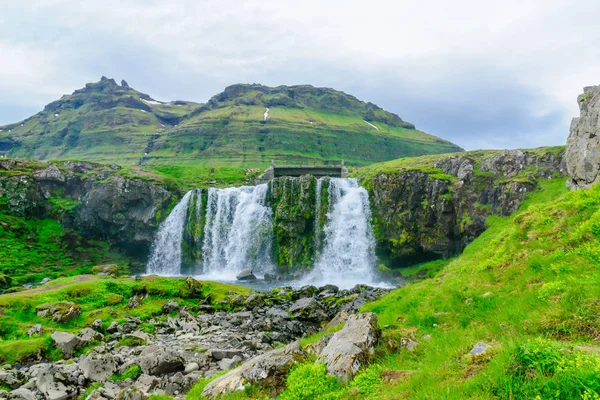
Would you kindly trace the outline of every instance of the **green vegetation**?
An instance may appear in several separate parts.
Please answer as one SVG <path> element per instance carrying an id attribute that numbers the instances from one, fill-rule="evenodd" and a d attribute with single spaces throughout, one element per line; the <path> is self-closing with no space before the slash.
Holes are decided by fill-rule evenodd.
<path id="1" fill-rule="evenodd" d="M 128 379 L 136 380 L 134 379 L 136 379 L 143 374 L 143 372 L 140 366 L 136 364 L 135 364 L 130 367 L 122 374 L 118 375 L 114 375 L 111 379 L 113 381 L 122 381 Z"/>
<path id="2" fill-rule="evenodd" d="M 344 160 L 350 165 L 361 165 L 403 157 L 459 151 L 459 146 L 415 129 L 413 125 L 371 103 L 365 103 L 343 92 L 309 86 L 298 86 L 270 88 L 259 85 L 232 85 L 203 105 L 191 102 L 160 103 L 131 88 L 117 85 L 112 79 L 103 79 L 47 105 L 43 111 L 21 122 L 1 127 L 0 142 L 1 154 L 11 157 L 40 159 L 83 160 L 118 164 L 124 166 L 156 166 L 173 165 L 208 168 L 223 167 L 267 167 L 271 160 L 284 164 L 319 164 Z M 266 122 L 263 115 L 267 106 L 270 110 Z"/>
<path id="3" fill-rule="evenodd" d="M 57 221 L 48 219 L 42 220 L 28 220 L 0 213 L 0 290 L 13 286 L 20 286 L 27 283 L 36 283 L 45 278 L 53 279 L 62 276 L 72 276 L 82 274 L 91 273 L 93 266 L 102 263 L 124 262 L 123 257 L 110 252 L 106 243 L 86 240 L 73 230 L 63 228 Z M 2 276 L 9 276 L 12 281 L 3 283 Z"/>
<path id="4" fill-rule="evenodd" d="M 84 275 L 68 277 L 55 280 L 40 288 L 22 292 L 0 295 L 0 359 L 0 363 L 12 363 L 25 360 L 42 354 L 53 359 L 60 357 L 53 347 L 49 334 L 53 330 L 58 330 L 76 333 L 96 319 L 102 319 L 106 328 L 114 320 L 123 320 L 133 313 L 124 299 L 137 295 L 147 295 L 142 305 L 135 308 L 135 315 L 145 321 L 151 318 L 161 318 L 163 304 L 169 300 L 175 300 L 181 305 L 193 310 L 199 299 L 209 298 L 218 310 L 222 306 L 218 303 L 225 299 L 230 291 L 245 294 L 249 293 L 250 289 L 214 282 L 198 282 L 191 279 L 183 279 L 148 277 L 138 280 L 130 278 L 114 278 Z M 81 308 L 82 314 L 63 323 L 59 323 L 37 315 L 36 308 L 44 304 L 54 303 L 71 301 Z M 29 338 L 26 331 L 35 324 L 42 324 L 45 334 L 40 337 Z M 120 345 L 132 345 L 139 344 L 124 340 Z M 120 302 L 113 301 L 114 296 L 120 298 Z M 135 375 L 134 368 L 127 372 Z"/>

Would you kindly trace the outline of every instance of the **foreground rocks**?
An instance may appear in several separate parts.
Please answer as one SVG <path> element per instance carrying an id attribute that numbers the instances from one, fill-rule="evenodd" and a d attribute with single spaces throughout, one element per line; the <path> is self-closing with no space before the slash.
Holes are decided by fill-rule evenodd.
<path id="1" fill-rule="evenodd" d="M 569 136 L 567 140 L 566 155 L 566 166 L 570 177 L 567 182 L 567 186 L 571 189 L 585 189 L 600 181 L 600 86 L 592 86 L 584 88 L 584 93 L 578 97 L 578 102 L 580 110 L 580 117 L 574 118 L 571 124 Z"/>
<path id="2" fill-rule="evenodd" d="M 230 312 L 215 311 L 215 305 L 199 304 L 196 309 L 183 307 L 173 301 L 165 302 L 161 316 L 144 322 L 134 316 L 122 322 L 113 321 L 105 330 L 102 320 L 97 320 L 77 333 L 56 331 L 51 334 L 55 347 L 60 348 L 64 361 L 0 367 L 0 384 L 14 389 L 10 394 L 0 391 L 0 398 L 61 400 L 80 396 L 91 384 L 100 383 L 104 386 L 93 392 L 89 398 L 99 400 L 105 399 L 144 398 L 154 393 L 182 397 L 200 378 L 213 376 L 222 371 L 232 370 L 206 387 L 206 395 L 212 397 L 242 388 L 245 383 L 256 383 L 269 388 L 275 396 L 284 386 L 286 374 L 294 364 L 305 359 L 307 352 L 299 346 L 298 338 L 317 332 L 331 320 L 337 325 L 347 321 L 340 340 L 329 337 L 330 343 L 351 340 L 354 345 L 339 358 L 340 365 L 334 369 L 342 372 L 351 359 L 362 364 L 368 362 L 372 344 L 378 333 L 370 324 L 374 323 L 372 317 L 358 317 L 354 315 L 365 302 L 376 299 L 389 290 L 358 285 L 350 290 L 340 290 L 331 284 L 320 288 L 308 286 L 295 290 L 289 287 L 280 288 L 264 293 L 253 293 L 245 297 L 232 293 L 225 302 Z M 40 326 L 32 326 L 30 330 L 33 336 L 39 334 Z M 142 329 L 151 324 L 156 332 L 151 334 Z M 336 373 L 339 377 L 350 376 L 352 372 Z M 341 350 L 341 345 L 332 345 L 330 349 Z M 324 344 L 315 355 L 328 349 Z M 330 360 L 324 352 L 323 360 Z"/>

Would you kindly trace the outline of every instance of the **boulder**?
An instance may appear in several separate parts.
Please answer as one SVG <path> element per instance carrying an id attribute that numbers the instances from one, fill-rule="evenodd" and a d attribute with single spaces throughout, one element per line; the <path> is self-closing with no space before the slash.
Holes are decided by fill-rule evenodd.
<path id="1" fill-rule="evenodd" d="M 40 324 L 36 324 L 29 329 L 27 333 L 29 337 L 36 335 L 42 335 L 44 332 L 43 326 Z"/>
<path id="2" fill-rule="evenodd" d="M 49 303 L 41 305 L 35 308 L 38 316 L 50 319 L 55 322 L 60 323 L 64 323 L 68 321 L 81 315 L 81 308 L 74 303 L 70 302 L 59 302 L 55 303 Z"/>
<path id="3" fill-rule="evenodd" d="M 488 345 L 482 342 L 479 342 L 474 345 L 474 347 L 470 350 L 469 355 L 474 356 L 478 356 L 484 354 L 491 346 Z"/>
<path id="4" fill-rule="evenodd" d="M 24 388 L 21 388 L 11 391 L 8 398 L 10 400 L 34 400 L 36 399 L 35 395 L 31 390 Z"/>
<path id="5" fill-rule="evenodd" d="M 179 311 L 179 305 L 176 301 L 170 300 L 165 303 L 162 308 L 163 313 L 168 314 Z"/>
<path id="6" fill-rule="evenodd" d="M 89 342 L 95 341 L 93 340 L 99 341 L 103 340 L 104 336 L 104 335 L 90 328 L 84 328 L 79 332 L 77 336 L 81 341 L 83 346 L 84 345 L 91 343 Z"/>
<path id="7" fill-rule="evenodd" d="M 228 358 L 232 358 L 236 356 L 242 356 L 243 352 L 241 350 L 229 349 L 231 350 L 215 349 L 208 349 L 207 354 L 210 358 L 211 357 L 216 360 L 220 360 Z"/>
<path id="8" fill-rule="evenodd" d="M 75 349 L 77 349 L 81 344 L 80 338 L 71 333 L 63 332 L 54 332 L 51 336 L 56 346 L 62 353 L 64 357 L 69 358 L 71 357 Z"/>
<path id="9" fill-rule="evenodd" d="M 193 362 L 186 365 L 185 368 L 184 372 L 187 374 L 192 373 L 190 372 L 198 371 L 199 369 L 199 364 L 195 362 Z"/>
<path id="10" fill-rule="evenodd" d="M 8 387 L 13 389 L 18 388 L 22 384 L 24 380 L 21 374 L 14 370 L 8 371 L 0 370 L 0 387 Z"/>
<path id="11" fill-rule="evenodd" d="M 136 387 L 130 387 L 121 391 L 116 398 L 116 400 L 145 400 L 149 397 L 145 395 L 144 392 Z"/>
<path id="12" fill-rule="evenodd" d="M 35 180 L 40 182 L 42 181 L 62 183 L 66 182 L 66 178 L 62 171 L 54 164 L 50 164 L 46 169 L 35 171 L 31 175 Z"/>
<path id="13" fill-rule="evenodd" d="M 277 395 L 285 385 L 286 376 L 290 369 L 298 362 L 304 360 L 306 355 L 302 349 L 299 342 L 295 342 L 282 348 L 275 349 L 254 358 L 244 363 L 239 367 L 212 381 L 203 390 L 202 395 L 210 399 L 214 399 L 237 391 L 244 390 L 245 384 L 254 384 L 271 389 L 273 395 Z"/>
<path id="14" fill-rule="evenodd" d="M 245 307 L 248 309 L 252 309 L 255 307 L 260 307 L 264 305 L 264 301 L 262 297 L 258 294 L 254 293 L 248 296 L 245 301 Z"/>
<path id="15" fill-rule="evenodd" d="M 143 303 L 143 299 L 140 297 L 136 295 L 129 299 L 127 307 L 131 309 L 131 308 L 135 308 L 140 307 Z"/>
<path id="16" fill-rule="evenodd" d="M 65 383 L 55 380 L 55 375 L 59 375 L 54 367 L 48 366 L 39 372 L 36 382 L 37 389 L 41 392 L 47 400 L 65 400 L 74 397 L 77 393 L 77 389 L 75 386 L 67 385 Z"/>
<path id="17" fill-rule="evenodd" d="M 163 347 L 152 346 L 146 348 L 140 355 L 138 359 L 138 363 L 144 373 L 149 375 L 160 376 L 160 375 L 184 369 L 184 360 L 177 352 Z"/>
<path id="18" fill-rule="evenodd" d="M 312 297 L 306 297 L 300 299 L 294 303 L 289 309 L 289 311 L 295 319 L 300 321 L 321 322 L 327 320 L 328 316 L 324 305 Z"/>
<path id="19" fill-rule="evenodd" d="M 111 354 L 101 354 L 94 352 L 90 352 L 80 363 L 80 367 L 86 379 L 98 382 L 103 382 L 109 379 L 117 370 L 117 364 L 114 358 Z"/>
<path id="20" fill-rule="evenodd" d="M 580 117 L 574 118 L 572 121 L 565 154 L 567 171 L 570 177 L 567 182 L 567 186 L 572 190 L 577 189 L 585 189 L 600 181 L 600 86 L 584 87 L 584 93 L 578 97 L 578 102 L 580 110 Z"/>
<path id="21" fill-rule="evenodd" d="M 257 279 L 255 275 L 253 274 L 253 270 L 251 269 L 246 269 L 238 274 L 235 279 L 245 281 L 251 280 L 255 280 Z"/>
<path id="22" fill-rule="evenodd" d="M 96 331 L 102 331 L 103 329 L 103 323 L 101 319 L 97 319 L 93 321 L 89 326 Z"/>
<path id="23" fill-rule="evenodd" d="M 325 363 L 328 373 L 336 376 L 346 383 L 353 378 L 359 369 L 371 363 L 374 357 L 375 347 L 380 337 L 381 332 L 377 324 L 377 316 L 373 313 L 367 313 L 365 314 L 356 314 L 349 317 L 343 329 L 335 333 L 321 352 L 316 362 L 320 362 Z"/>
<path id="24" fill-rule="evenodd" d="M 233 368 L 237 366 L 242 360 L 243 359 L 239 356 L 237 355 L 232 358 L 225 358 L 220 360 L 218 364 L 220 369 L 225 371 Z"/>

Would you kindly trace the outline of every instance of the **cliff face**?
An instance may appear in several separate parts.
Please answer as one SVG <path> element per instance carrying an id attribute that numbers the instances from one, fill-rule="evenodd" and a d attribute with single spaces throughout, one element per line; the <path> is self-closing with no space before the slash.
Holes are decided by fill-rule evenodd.
<path id="1" fill-rule="evenodd" d="M 479 153 L 467 153 L 463 155 L 442 157 L 433 163 L 433 168 L 400 169 L 392 173 L 378 173 L 364 179 L 363 184 L 369 190 L 379 254 L 383 261 L 393 267 L 401 267 L 432 259 L 457 255 L 475 238 L 486 229 L 485 220 L 489 215 L 509 215 L 517 209 L 529 191 L 534 190 L 540 180 L 564 175 L 565 170 L 562 151 L 514 151 Z"/>
<path id="2" fill-rule="evenodd" d="M 143 179 L 129 178 L 119 175 L 121 168 L 116 166 L 102 166 L 97 164 L 77 162 L 51 163 L 36 163 L 12 160 L 1 160 L 0 165 L 0 212 L 27 218 L 51 218 L 59 220 L 65 227 L 77 229 L 86 238 L 105 240 L 122 252 L 143 260 L 149 251 L 153 234 L 161 221 L 176 202 L 179 193 L 169 190 L 165 186 Z"/>
<path id="3" fill-rule="evenodd" d="M 592 185 L 600 181 L 600 86 L 584 87 L 584 93 L 578 97 L 578 102 L 580 110 L 580 117 L 574 118 L 571 123 L 570 134 L 567 141 L 566 156 L 566 165 L 570 178 L 567 182 L 568 188 L 573 189 L 588 188 Z"/>

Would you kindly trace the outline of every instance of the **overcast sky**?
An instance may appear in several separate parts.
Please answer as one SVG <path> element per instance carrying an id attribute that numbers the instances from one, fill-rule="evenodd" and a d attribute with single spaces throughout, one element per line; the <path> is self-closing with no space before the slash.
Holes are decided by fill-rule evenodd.
<path id="1" fill-rule="evenodd" d="M 129 85 L 160 100 L 184 99 L 204 102 L 228 85 L 241 82 L 273 85 L 311 84 L 339 89 L 392 111 L 423 130 L 454 142 L 467 149 L 532 147 L 565 143 L 571 118 L 578 115 L 576 99 L 583 87 L 600 83 L 600 0 L 453 0 L 358 0 L 278 0 L 274 1 L 210 0 L 38 0 L 2 0 L 0 7 L 0 124 L 16 122 L 42 109 L 45 104 L 104 76 L 127 80 Z"/>

